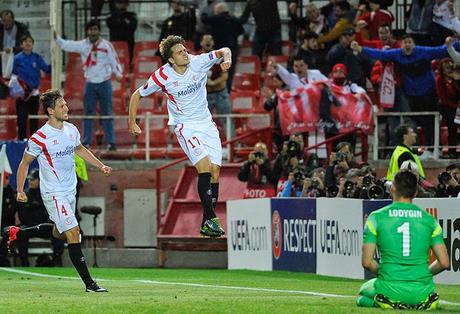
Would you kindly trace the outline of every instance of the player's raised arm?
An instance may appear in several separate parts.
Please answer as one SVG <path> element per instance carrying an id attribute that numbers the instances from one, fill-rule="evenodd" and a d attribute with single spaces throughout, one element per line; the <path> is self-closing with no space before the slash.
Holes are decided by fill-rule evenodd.
<path id="1" fill-rule="evenodd" d="M 25 152 L 17 170 L 17 201 L 20 202 L 27 202 L 27 197 L 24 191 L 24 186 L 29 166 L 35 159 L 35 157 Z"/>
<path id="2" fill-rule="evenodd" d="M 129 111 L 128 124 L 129 132 L 134 135 L 138 135 L 142 132 L 141 131 L 140 127 L 137 125 L 136 120 L 137 110 L 141 97 L 141 96 L 138 90 L 136 90 L 132 95 L 130 99 L 129 106 Z"/>
<path id="3" fill-rule="evenodd" d="M 222 71 L 226 71 L 231 67 L 232 63 L 232 54 L 230 49 L 226 47 L 225 47 L 216 51 L 216 54 L 218 58 L 222 58 L 223 56 L 224 61 L 220 64 Z"/>
<path id="4" fill-rule="evenodd" d="M 108 166 L 107 166 L 103 163 L 89 150 L 84 146 L 81 144 L 76 147 L 75 152 L 76 154 L 92 165 L 96 167 L 101 170 L 104 174 L 109 175 L 111 174 L 112 168 Z"/>

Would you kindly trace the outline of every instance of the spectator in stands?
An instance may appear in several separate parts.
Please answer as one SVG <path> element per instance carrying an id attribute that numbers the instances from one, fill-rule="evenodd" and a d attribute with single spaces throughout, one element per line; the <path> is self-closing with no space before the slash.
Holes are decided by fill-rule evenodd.
<path id="1" fill-rule="evenodd" d="M 30 35 L 28 28 L 26 25 L 15 20 L 14 13 L 10 10 L 4 10 L 0 12 L 0 17 L 1 21 L 0 26 L 0 52 L 4 51 L 8 53 L 12 52 L 16 54 L 20 52 L 22 49 L 20 45 L 20 39 L 25 35 Z"/>
<path id="2" fill-rule="evenodd" d="M 386 10 L 381 9 L 380 0 L 368 0 L 369 5 L 371 10 L 370 12 L 366 12 L 358 17 L 358 21 L 364 22 L 368 29 L 369 33 L 369 37 L 371 40 L 375 40 L 379 39 L 379 30 L 380 26 L 385 25 L 391 25 L 394 19 L 392 13 Z M 358 9 L 358 14 L 360 13 Z"/>
<path id="3" fill-rule="evenodd" d="M 297 42 L 297 34 L 299 34 L 301 38 L 304 34 L 312 32 L 318 35 L 327 32 L 328 28 L 326 18 L 321 14 L 319 10 L 314 3 L 310 3 L 305 6 L 305 16 L 301 18 L 297 16 L 297 3 L 292 1 L 289 5 L 289 15 L 291 19 L 291 23 L 296 31 L 295 40 L 291 39 L 292 42 Z"/>
<path id="4" fill-rule="evenodd" d="M 456 112 L 460 105 L 460 81 L 455 81 L 453 76 L 454 70 L 453 71 L 454 65 L 452 59 L 448 58 L 443 58 L 438 65 L 438 70 L 436 74 L 436 91 L 439 98 L 440 110 L 444 121 L 448 128 L 448 133 L 449 157 L 452 158 L 456 158 L 460 155 L 456 152 L 457 140 L 457 125 L 455 122 Z"/>
<path id="5" fill-rule="evenodd" d="M 161 34 L 160 32 L 159 42 L 166 38 L 170 35 L 175 35 L 180 36 L 186 40 L 193 40 L 195 35 L 196 19 L 196 15 L 194 6 L 185 7 L 184 3 L 179 0 L 169 0 L 172 11 L 173 9 L 173 14 L 164 21 L 161 28 Z"/>
<path id="6" fill-rule="evenodd" d="M 282 55 L 281 42 L 281 22 L 276 0 L 248 0 L 246 6 L 240 19 L 242 24 L 245 24 L 248 20 L 251 13 L 255 20 L 256 28 L 253 41 L 252 54 L 262 58 L 265 49 L 267 48 L 270 55 Z"/>
<path id="7" fill-rule="evenodd" d="M 402 85 L 400 72 L 393 62 L 384 62 L 377 60 L 374 64 L 371 71 L 370 79 L 375 89 L 379 95 L 380 107 L 386 112 L 410 112 L 410 108 L 408 102 L 401 85 Z M 371 48 L 382 49 L 396 49 L 401 47 L 401 41 L 394 39 L 390 25 L 381 25 L 378 30 L 379 40 L 367 40 L 362 38 L 361 31 L 366 25 L 365 21 L 358 21 L 357 26 L 357 30 L 355 38 L 360 45 Z M 393 135 L 393 131 L 400 123 L 400 117 L 395 117 L 389 116 L 383 122 L 383 119 L 379 120 L 385 124 L 386 137 L 385 146 L 396 146 L 397 142 Z M 383 97 L 382 92 L 385 91 L 385 95 L 392 94 L 393 98 L 388 99 Z M 404 122 L 413 124 L 412 120 L 407 116 Z M 382 84 L 385 84 L 385 90 L 382 89 Z M 391 92 L 388 92 L 389 88 Z"/>
<path id="8" fill-rule="evenodd" d="M 370 72 L 371 64 L 369 57 L 361 53 L 354 53 L 350 46 L 354 38 L 354 30 L 350 28 L 343 31 L 339 38 L 339 42 L 332 47 L 327 54 L 326 59 L 331 67 L 337 64 L 344 64 L 348 70 L 347 78 L 348 80 L 357 84 L 362 87 L 365 87 L 366 79 Z"/>
<path id="9" fill-rule="evenodd" d="M 208 107 L 212 114 L 215 108 L 216 114 L 231 114 L 231 109 L 229 93 L 227 89 L 226 84 L 228 77 L 228 73 L 222 71 L 220 65 L 216 64 L 211 68 L 208 78 L 206 86 L 207 93 Z M 208 34 L 203 35 L 200 43 L 203 53 L 209 53 L 215 49 L 214 44 L 213 36 Z M 223 117 L 220 121 L 225 132 L 227 131 L 227 119 Z M 231 135 L 233 138 L 234 132 L 234 127 L 231 119 L 230 121 L 231 125 L 230 126 Z"/>
<path id="10" fill-rule="evenodd" d="M 232 63 L 233 65 L 228 72 L 228 78 L 226 84 L 228 92 L 231 90 L 233 77 L 235 72 L 238 56 L 239 47 L 238 42 L 238 37 L 245 32 L 240 20 L 229 13 L 229 9 L 227 3 L 221 2 L 214 5 L 214 15 L 202 14 L 202 22 L 211 26 L 211 34 L 214 39 L 216 50 L 227 46 L 232 52 Z"/>
<path id="11" fill-rule="evenodd" d="M 460 163 L 454 163 L 446 167 L 446 171 L 443 172 L 438 175 L 438 184 L 436 190 L 436 197 L 449 197 L 460 198 Z"/>
<path id="12" fill-rule="evenodd" d="M 411 37 L 417 45 L 426 46 L 432 46 L 433 37 L 438 36 L 432 33 L 433 25 L 433 9 L 435 0 L 412 0 L 409 10 L 406 14 L 406 17 L 408 20 L 406 33 L 411 34 Z"/>
<path id="13" fill-rule="evenodd" d="M 345 175 L 350 168 L 356 168 L 356 164 L 353 158 L 353 148 L 351 143 L 347 142 L 341 142 L 337 144 L 335 152 L 331 152 L 329 159 L 329 164 L 326 169 L 325 178 L 325 185 L 327 189 L 337 186 L 341 177 Z"/>
<path id="14" fill-rule="evenodd" d="M 327 73 L 328 69 L 328 65 L 326 59 L 326 53 L 324 49 L 321 49 L 318 43 L 318 35 L 313 32 L 309 32 L 301 36 L 301 43 L 295 54 L 301 56 L 310 69 L 316 69 L 323 73 Z"/>
<path id="15" fill-rule="evenodd" d="M 351 48 L 357 52 L 361 52 L 375 59 L 383 61 L 392 61 L 398 64 L 402 78 L 402 85 L 408 100 L 410 108 L 412 112 L 428 111 L 437 111 L 437 98 L 435 92 L 435 84 L 433 71 L 431 67 L 431 60 L 438 58 L 442 58 L 447 56 L 447 50 L 446 46 L 428 47 L 420 46 L 416 46 L 412 35 L 408 34 L 403 36 L 402 48 L 398 49 L 384 50 L 380 50 L 368 48 L 363 48 L 353 41 Z M 427 145 L 432 145 L 434 137 L 434 122 L 432 116 L 421 116 L 416 118 L 418 125 L 423 126 Z"/>
<path id="16" fill-rule="evenodd" d="M 203 23 L 202 19 L 204 14 L 210 16 L 214 15 L 214 8 L 215 4 L 223 0 L 202 0 L 197 2 L 198 6 L 197 8 L 199 16 L 196 25 L 196 33 L 194 41 L 195 48 L 196 52 L 200 50 L 200 42 L 203 35 L 208 34 L 212 34 L 212 27 Z"/>
<path id="17" fill-rule="evenodd" d="M 96 103 L 99 102 L 102 115 L 108 116 L 112 115 L 112 85 L 111 78 L 113 72 L 117 80 L 121 81 L 123 75 L 123 71 L 118 60 L 117 54 L 111 43 L 104 39 L 100 38 L 100 23 L 96 20 L 92 20 L 87 23 L 86 28 L 87 38 L 79 41 L 64 40 L 54 32 L 57 45 L 64 51 L 80 53 L 83 64 L 83 68 L 86 81 L 84 95 L 84 109 L 86 115 L 96 115 Z M 103 119 L 102 124 L 104 129 L 105 139 L 108 143 L 108 150 L 116 150 L 115 141 L 115 135 L 113 129 L 113 123 L 111 119 Z M 84 137 L 83 144 L 87 147 L 91 146 L 93 134 L 92 129 L 94 120 L 84 119 Z"/>
<path id="18" fill-rule="evenodd" d="M 453 0 L 435 0 L 435 3 L 433 7 L 433 16 L 432 33 L 437 35 L 433 37 L 433 45 L 441 45 L 444 43 L 444 39 L 448 37 L 453 35 L 453 19 L 458 19 L 455 15 L 453 9 Z"/>
<path id="19" fill-rule="evenodd" d="M 106 0 L 91 0 L 91 17 L 94 18 L 98 19 L 101 15 L 102 9 Z M 107 0 L 109 6 L 109 10 L 112 14 L 116 9 L 115 0 Z"/>
<path id="20" fill-rule="evenodd" d="M 278 64 L 272 60 L 269 61 L 269 66 L 268 70 L 272 72 L 273 75 L 279 75 L 279 76 L 289 89 L 294 89 L 301 86 L 317 81 L 326 81 L 327 77 L 318 70 L 309 70 L 308 65 L 300 55 L 298 55 L 293 58 L 293 67 L 294 73 L 291 73 L 281 65 Z"/>
<path id="21" fill-rule="evenodd" d="M 115 0 L 115 9 L 107 18 L 106 22 L 108 27 L 110 31 L 110 41 L 118 41 L 127 42 L 129 50 L 130 64 L 132 60 L 135 41 L 135 32 L 137 28 L 137 17 L 136 13 L 127 11 L 129 4 L 129 0 Z"/>
<path id="22" fill-rule="evenodd" d="M 33 169 L 28 176 L 28 181 L 29 187 L 26 193 L 28 199 L 28 203 L 18 203 L 18 209 L 19 219 L 21 222 L 21 227 L 22 229 L 38 225 L 44 223 L 52 224 L 42 199 L 40 192 L 39 169 Z M 53 249 L 53 263 L 57 266 L 62 266 L 62 254 L 64 250 L 64 241 L 52 237 L 51 241 Z M 29 267 L 28 255 L 29 239 L 25 238 L 26 239 L 18 239 L 15 245 L 18 249 L 20 260 L 23 267 Z"/>
<path id="23" fill-rule="evenodd" d="M 346 30 L 353 27 L 353 23 L 356 12 L 350 5 L 347 1 L 342 1 L 335 3 L 335 14 L 338 20 L 334 27 L 327 33 L 323 35 L 319 36 L 318 41 L 320 43 L 334 43 L 342 34 Z"/>
<path id="24" fill-rule="evenodd" d="M 0 242 L 0 267 L 10 266 L 7 256 L 8 252 L 7 243 L 8 238 L 4 236 L 3 232 L 4 228 L 10 225 L 14 225 L 16 219 L 15 217 L 18 209 L 18 205 L 16 201 L 15 192 L 13 188 L 9 182 L 9 174 L 5 173 L 5 180 L 3 190 L 2 211 L 0 219 L 0 230 L 2 238 Z"/>
<path id="25" fill-rule="evenodd" d="M 278 108 L 278 98 L 273 89 L 265 86 L 261 90 L 261 95 L 265 98 L 264 105 L 264 110 L 268 112 L 273 111 L 273 121 L 272 125 L 273 129 L 272 136 L 272 142 L 274 145 L 277 152 L 281 152 L 285 138 L 282 133 Z M 269 76 L 273 76 L 273 81 L 275 82 L 275 88 L 284 89 L 285 85 L 279 77 L 272 74 L 268 73 Z"/>
<path id="26" fill-rule="evenodd" d="M 276 179 L 273 174 L 268 154 L 267 146 L 262 142 L 257 142 L 254 147 L 253 151 L 249 153 L 248 160 L 244 162 L 238 174 L 238 179 L 243 182 L 248 182 L 244 193 L 244 198 L 274 197 L 276 193 L 275 192 Z"/>
<path id="27" fill-rule="evenodd" d="M 39 110 L 39 89 L 41 77 L 41 71 L 48 73 L 51 73 L 51 66 L 46 63 L 42 56 L 34 52 L 33 53 L 34 39 L 29 35 L 24 35 L 20 40 L 22 51 L 14 57 L 13 72 L 23 84 L 25 93 L 24 98 L 20 98 L 16 99 L 17 126 L 18 132 L 18 140 L 23 140 L 28 138 L 27 131 L 28 115 L 37 115 Z M 38 127 L 38 119 L 30 119 L 29 130 L 30 135 L 34 134 Z"/>
<path id="28" fill-rule="evenodd" d="M 417 136 L 413 129 L 407 125 L 401 124 L 395 131 L 395 135 L 399 143 L 396 147 L 390 159 L 387 173 L 386 178 L 391 181 L 396 173 L 400 170 L 402 163 L 407 160 L 411 160 L 415 162 L 418 168 L 418 172 L 421 177 L 425 179 L 425 175 L 423 167 L 418 156 L 411 147 L 416 143 Z"/>
<path id="29" fill-rule="evenodd" d="M 338 20 L 338 18 L 336 15 L 335 6 L 338 1 L 339 0 L 329 0 L 329 3 L 320 8 L 320 11 L 321 15 L 325 16 L 328 28 L 331 29 L 335 26 Z"/>

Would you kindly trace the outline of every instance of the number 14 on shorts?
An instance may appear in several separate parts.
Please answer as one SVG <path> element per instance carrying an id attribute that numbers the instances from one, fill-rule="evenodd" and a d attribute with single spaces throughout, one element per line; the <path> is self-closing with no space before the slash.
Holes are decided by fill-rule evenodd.
<path id="1" fill-rule="evenodd" d="M 59 216 L 60 212 L 62 214 L 65 216 L 68 216 L 68 213 L 63 203 L 60 209 L 59 208 L 59 207 L 57 199 L 53 195 L 53 199 L 55 203 L 56 209 Z"/>

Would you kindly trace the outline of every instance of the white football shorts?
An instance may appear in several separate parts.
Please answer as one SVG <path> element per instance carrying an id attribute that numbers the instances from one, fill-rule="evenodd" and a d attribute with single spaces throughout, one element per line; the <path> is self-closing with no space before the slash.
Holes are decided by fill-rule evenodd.
<path id="1" fill-rule="evenodd" d="M 197 123 L 188 123 L 175 125 L 175 133 L 182 149 L 186 154 L 194 166 L 197 163 L 202 159 L 207 156 L 210 158 L 211 163 L 216 165 L 221 166 L 222 162 L 222 146 L 218 130 L 214 122 L 210 121 L 211 122 Z"/>
<path id="2" fill-rule="evenodd" d="M 75 209 L 76 203 L 75 192 L 65 193 L 58 193 L 48 194 L 42 198 L 45 206 L 48 212 L 50 219 L 54 222 L 59 233 L 62 233 L 71 229 L 79 225 L 75 216 Z"/>

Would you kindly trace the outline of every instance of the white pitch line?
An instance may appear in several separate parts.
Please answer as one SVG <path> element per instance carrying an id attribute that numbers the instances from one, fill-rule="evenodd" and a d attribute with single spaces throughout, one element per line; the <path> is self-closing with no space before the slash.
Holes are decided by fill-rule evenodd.
<path id="1" fill-rule="evenodd" d="M 272 292 L 278 293 L 299 294 L 314 296 L 326 297 L 341 298 L 357 298 L 353 295 L 343 295 L 324 293 L 308 291 L 298 290 L 290 290 L 276 289 L 262 288 L 231 286 L 212 285 L 206 284 L 189 283 L 177 282 L 172 282 L 149 280 L 121 280 L 105 279 L 97 278 L 98 281 L 118 281 L 123 282 L 123 281 L 143 283 L 149 284 L 164 285 L 189 286 L 190 287 L 216 288 L 220 289 L 241 290 L 251 291 Z M 77 277 L 62 276 L 38 273 L 10 268 L 0 267 L 0 271 L 1 270 L 8 272 L 39 277 L 50 278 L 56 278 L 76 280 L 81 280 Z M 440 300 L 441 305 L 442 304 L 457 306 L 460 306 L 460 303 L 446 301 L 444 300 Z"/>

